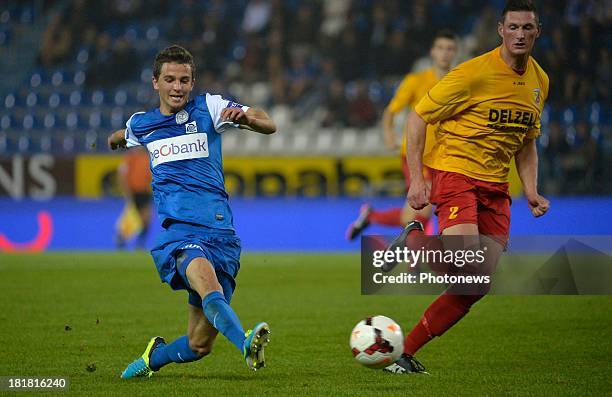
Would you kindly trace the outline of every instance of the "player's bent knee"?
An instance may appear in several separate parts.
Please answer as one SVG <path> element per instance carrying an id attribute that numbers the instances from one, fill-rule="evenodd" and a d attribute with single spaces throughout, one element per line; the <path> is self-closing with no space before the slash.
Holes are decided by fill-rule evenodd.
<path id="1" fill-rule="evenodd" d="M 189 342 L 189 346 L 191 350 L 195 352 L 201 358 L 208 355 L 212 352 L 214 339 L 198 340 L 197 338 L 191 339 L 190 337 Z"/>

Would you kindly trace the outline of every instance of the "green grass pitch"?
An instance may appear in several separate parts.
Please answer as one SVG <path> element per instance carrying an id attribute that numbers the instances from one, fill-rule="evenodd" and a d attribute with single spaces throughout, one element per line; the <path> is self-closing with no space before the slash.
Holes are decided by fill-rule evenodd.
<path id="1" fill-rule="evenodd" d="M 233 305 L 246 328 L 263 319 L 272 327 L 272 342 L 267 350 L 268 368 L 255 373 L 248 371 L 238 351 L 220 336 L 211 355 L 195 363 L 167 366 L 150 379 L 120 380 L 119 375 L 128 363 L 141 354 L 151 336 L 162 335 L 169 341 L 185 333 L 187 298 L 184 292 L 174 292 L 160 283 L 150 257 L 143 253 L 56 253 L 40 255 L 0 255 L 0 375 L 35 376 L 62 376 L 70 378 L 70 394 L 171 396 L 175 395 L 336 395 L 349 396 L 464 395 L 468 396 L 527 395 L 612 395 L 612 296 L 488 296 L 473 307 L 471 313 L 445 335 L 429 343 L 418 355 L 432 376 L 398 376 L 360 367 L 352 358 L 348 344 L 350 330 L 364 316 L 382 313 L 398 321 L 406 332 L 415 323 L 433 296 L 360 296 L 358 255 L 244 254 Z"/>

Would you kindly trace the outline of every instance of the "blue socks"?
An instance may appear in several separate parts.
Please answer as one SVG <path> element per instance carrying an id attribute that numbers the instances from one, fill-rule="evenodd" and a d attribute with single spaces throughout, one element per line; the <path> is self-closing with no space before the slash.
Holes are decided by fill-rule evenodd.
<path id="1" fill-rule="evenodd" d="M 197 353 L 192 350 L 189 346 L 189 341 L 187 335 L 185 335 L 175 340 L 171 343 L 166 345 L 160 345 L 152 352 L 149 364 L 150 368 L 156 371 L 165 365 L 172 362 L 178 363 L 182 363 L 195 361 L 200 358 Z"/>
<path id="2" fill-rule="evenodd" d="M 245 340 L 244 331 L 237 316 L 233 310 L 229 305 L 223 294 L 217 291 L 213 291 L 204 297 L 202 301 L 202 305 L 205 315 L 211 324 L 242 352 L 244 341 Z"/>
<path id="3" fill-rule="evenodd" d="M 237 316 L 224 297 L 220 292 L 214 291 L 206 296 L 202 301 L 202 305 L 205 315 L 211 324 L 238 348 L 241 354 L 245 338 L 243 329 Z M 188 335 L 184 335 L 175 340 L 170 344 L 158 346 L 151 354 L 149 365 L 151 369 L 156 371 L 167 364 L 172 362 L 177 363 L 183 363 L 195 361 L 201 357 L 189 347 Z"/>

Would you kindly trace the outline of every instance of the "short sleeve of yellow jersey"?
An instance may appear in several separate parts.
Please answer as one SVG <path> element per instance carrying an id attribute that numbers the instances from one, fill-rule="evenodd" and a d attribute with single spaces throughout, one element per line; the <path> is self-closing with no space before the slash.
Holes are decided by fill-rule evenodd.
<path id="1" fill-rule="evenodd" d="M 408 74 L 401 82 L 396 91 L 395 94 L 390 102 L 387 107 L 388 110 L 393 113 L 397 113 L 408 107 L 413 105 L 413 103 L 419 98 L 415 98 L 415 94 L 416 90 L 415 87 L 418 82 L 414 74 Z"/>
<path id="2" fill-rule="evenodd" d="M 468 107 L 470 103 L 470 84 L 471 80 L 461 68 L 455 68 L 440 80 L 420 101 L 416 106 L 415 110 L 427 124 L 433 124 L 451 117 Z"/>

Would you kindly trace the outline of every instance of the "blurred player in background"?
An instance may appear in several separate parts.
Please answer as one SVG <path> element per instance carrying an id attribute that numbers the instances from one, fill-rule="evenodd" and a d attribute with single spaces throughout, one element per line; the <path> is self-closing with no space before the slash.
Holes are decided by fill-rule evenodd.
<path id="1" fill-rule="evenodd" d="M 118 171 L 119 183 L 125 196 L 126 202 L 125 206 L 117 222 L 115 242 L 118 248 L 124 248 L 127 241 L 137 234 L 136 247 L 143 249 L 145 245 L 146 238 L 150 223 L 152 198 L 151 189 L 151 174 L 149 166 L 150 161 L 148 153 L 145 148 L 141 146 L 137 146 L 127 151 L 121 164 Z"/>
<path id="2" fill-rule="evenodd" d="M 492 272 L 508 241 L 510 221 L 510 200 L 507 179 L 511 161 L 514 157 L 527 201 L 534 218 L 544 215 L 549 207 L 549 201 L 538 194 L 537 183 L 538 158 L 535 139 L 540 133 L 540 116 L 549 91 L 549 77 L 530 55 L 535 42 L 540 33 L 540 26 L 534 5 L 528 0 L 508 0 L 497 28 L 502 40 L 501 46 L 456 67 L 427 93 L 408 116 L 408 159 L 411 180 L 408 198 L 410 205 L 417 210 L 434 203 L 440 230 L 443 236 L 462 235 L 462 249 L 481 249 L 486 246 L 488 261 L 485 270 Z M 424 372 L 424 367 L 412 356 L 434 336 L 440 336 L 462 318 L 474 304 L 488 292 L 491 284 L 453 284 L 428 307 L 420 320 L 406 337 L 403 354 L 399 361 L 384 370 L 396 373 Z M 430 153 L 424 155 L 427 124 L 439 124 L 435 131 L 436 145 Z M 422 175 L 423 164 L 431 169 L 433 176 L 431 187 Z"/>
<path id="3" fill-rule="evenodd" d="M 188 99 L 194 87 L 195 66 L 192 55 L 182 47 L 174 45 L 163 50 L 156 56 L 153 68 L 153 85 L 160 97 L 160 107 L 146 112 L 137 112 L 127 121 L 125 130 L 117 130 L 107 139 L 111 149 L 144 145 L 147 149 L 151 160 L 153 193 L 163 230 L 151 252 L 161 279 L 176 290 L 188 290 L 188 319 L 187 334 L 167 344 L 161 336 L 152 338 L 142 356 L 127 366 L 122 374 L 123 378 L 149 376 L 171 362 L 180 363 L 195 361 L 210 353 L 219 331 L 240 351 L 250 369 L 256 370 L 265 366 L 264 349 L 269 340 L 269 326 L 262 321 L 245 333 L 236 314 L 229 305 L 236 285 L 235 281 L 240 265 L 241 243 L 234 230 L 232 214 L 225 189 L 221 147 L 221 133 L 230 127 L 245 129 L 265 134 L 275 133 L 276 126 L 264 111 L 252 108 L 207 93 Z M 251 301 L 251 311 L 257 311 L 261 302 Z"/>
<path id="4" fill-rule="evenodd" d="M 384 111 L 382 121 L 385 146 L 390 150 L 396 151 L 400 145 L 401 162 L 407 191 L 410 184 L 410 177 L 406 157 L 406 135 L 404 131 L 401 144 L 398 145 L 395 129 L 395 121 L 397 114 L 406 109 L 412 109 L 418 102 L 451 68 L 456 55 L 458 47 L 457 38 L 454 33 L 448 30 L 443 30 L 436 34 L 430 50 L 430 55 L 433 64 L 431 68 L 418 72 L 407 74 L 400 84 L 394 96 Z M 427 225 L 432 213 L 431 204 L 418 211 L 411 208 L 406 199 L 403 208 L 392 208 L 384 210 L 376 210 L 369 204 L 362 205 L 358 218 L 350 225 L 347 231 L 347 239 L 352 240 L 356 238 L 371 224 L 402 227 L 414 220 L 420 221 L 423 225 Z M 428 153 L 434 145 L 432 130 L 436 127 L 432 125 L 428 130 L 424 153 Z M 425 177 L 427 181 L 432 181 L 429 172 L 425 169 Z"/>

